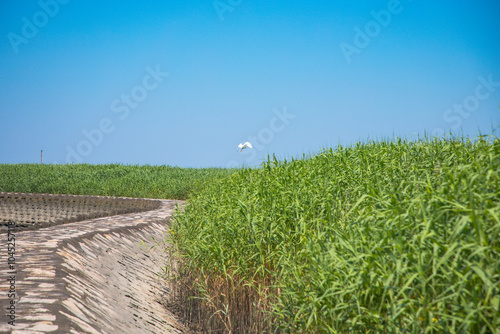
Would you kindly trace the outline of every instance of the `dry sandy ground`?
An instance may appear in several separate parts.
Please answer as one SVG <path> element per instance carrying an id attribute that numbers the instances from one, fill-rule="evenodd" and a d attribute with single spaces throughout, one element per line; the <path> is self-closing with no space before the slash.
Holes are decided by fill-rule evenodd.
<path id="1" fill-rule="evenodd" d="M 38 229 L 18 232 L 12 229 L 7 233 L 0 234 L 0 289 L 0 333 L 187 333 L 188 329 L 160 303 L 168 292 L 158 274 L 168 260 L 160 247 L 152 247 L 164 239 L 164 235 L 168 228 L 168 221 L 179 201 L 162 200 L 159 209 L 140 213 L 133 213 L 86 220 Z"/>

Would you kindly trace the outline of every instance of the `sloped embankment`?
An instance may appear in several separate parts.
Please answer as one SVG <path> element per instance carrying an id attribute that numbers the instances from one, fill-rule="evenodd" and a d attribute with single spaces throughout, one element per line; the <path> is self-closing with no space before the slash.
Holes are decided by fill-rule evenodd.
<path id="1" fill-rule="evenodd" d="M 15 227 L 17 231 L 39 229 L 39 228 L 84 220 L 129 213 L 149 211 L 156 209 L 160 206 L 160 202 L 154 200 L 135 198 L 92 196 L 64 195 L 13 193 L 0 192 L 0 233 L 7 232 L 9 221 L 15 223 Z"/>
<path id="2" fill-rule="evenodd" d="M 3 314 L 4 320 L 0 324 L 0 333 L 15 331 L 19 333 L 186 333 L 187 329 L 162 305 L 163 295 L 168 292 L 158 274 L 168 259 L 162 251 L 154 246 L 164 238 L 164 234 L 168 229 L 168 222 L 178 202 L 171 200 L 158 200 L 160 207 L 151 211 L 97 218 L 34 230 L 16 231 L 10 230 L 10 251 L 0 252 L 0 277 L 6 278 L 0 284 L 0 304 L 4 310 Z"/>

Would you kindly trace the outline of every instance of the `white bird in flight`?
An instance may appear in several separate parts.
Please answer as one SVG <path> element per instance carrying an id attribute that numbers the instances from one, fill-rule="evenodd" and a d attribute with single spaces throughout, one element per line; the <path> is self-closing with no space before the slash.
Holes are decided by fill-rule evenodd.
<path id="1" fill-rule="evenodd" d="M 251 143 L 247 141 L 248 142 L 243 143 L 245 144 L 240 143 L 238 146 L 238 148 L 240 149 L 240 153 L 243 149 L 249 148 L 253 148 L 253 147 Z"/>

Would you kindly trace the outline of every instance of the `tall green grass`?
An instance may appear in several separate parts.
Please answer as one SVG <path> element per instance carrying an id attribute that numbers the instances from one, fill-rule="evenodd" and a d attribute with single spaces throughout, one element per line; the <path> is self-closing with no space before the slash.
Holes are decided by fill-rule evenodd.
<path id="1" fill-rule="evenodd" d="M 437 139 L 412 142 L 401 140 L 377 142 L 324 150 L 316 156 L 288 161 L 267 160 L 261 168 L 241 170 L 192 194 L 184 212 L 177 215 L 171 227 L 172 255 L 175 265 L 171 273 L 175 278 L 174 290 L 184 312 L 205 331 L 243 333 L 256 332 L 323 333 L 500 333 L 500 140 Z"/>
<path id="2" fill-rule="evenodd" d="M 43 193 L 83 195 L 118 196 L 129 197 L 177 199 L 186 199 L 189 193 L 199 186 L 206 182 L 210 182 L 214 179 L 230 175 L 235 170 L 216 168 L 206 168 L 202 169 L 173 167 L 169 166 L 147 166 L 111 164 L 105 165 L 76 164 L 64 165 L 17 164 L 0 164 L 0 191 L 10 192 Z"/>

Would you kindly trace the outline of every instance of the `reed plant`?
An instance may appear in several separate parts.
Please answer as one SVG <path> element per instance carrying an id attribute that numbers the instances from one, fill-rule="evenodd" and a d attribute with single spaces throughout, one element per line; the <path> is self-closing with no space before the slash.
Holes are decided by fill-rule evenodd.
<path id="1" fill-rule="evenodd" d="M 324 150 L 314 156 L 288 160 L 269 159 L 259 168 L 244 168 L 225 178 L 208 183 L 190 195 L 189 204 L 172 221 L 169 239 L 174 299 L 184 314 L 204 332 L 241 333 L 500 333 L 500 139 L 480 137 L 474 140 L 458 138 L 411 141 L 395 139 Z"/>
<path id="2" fill-rule="evenodd" d="M 175 199 L 186 199 L 191 191 L 207 181 L 227 176 L 234 172 L 234 169 L 216 168 L 183 168 L 170 166 L 133 165 L 111 164 L 100 165 L 84 164 L 0 164 L 0 191 L 7 192 L 41 193 L 62 194 L 112 196 L 150 198 Z"/>

